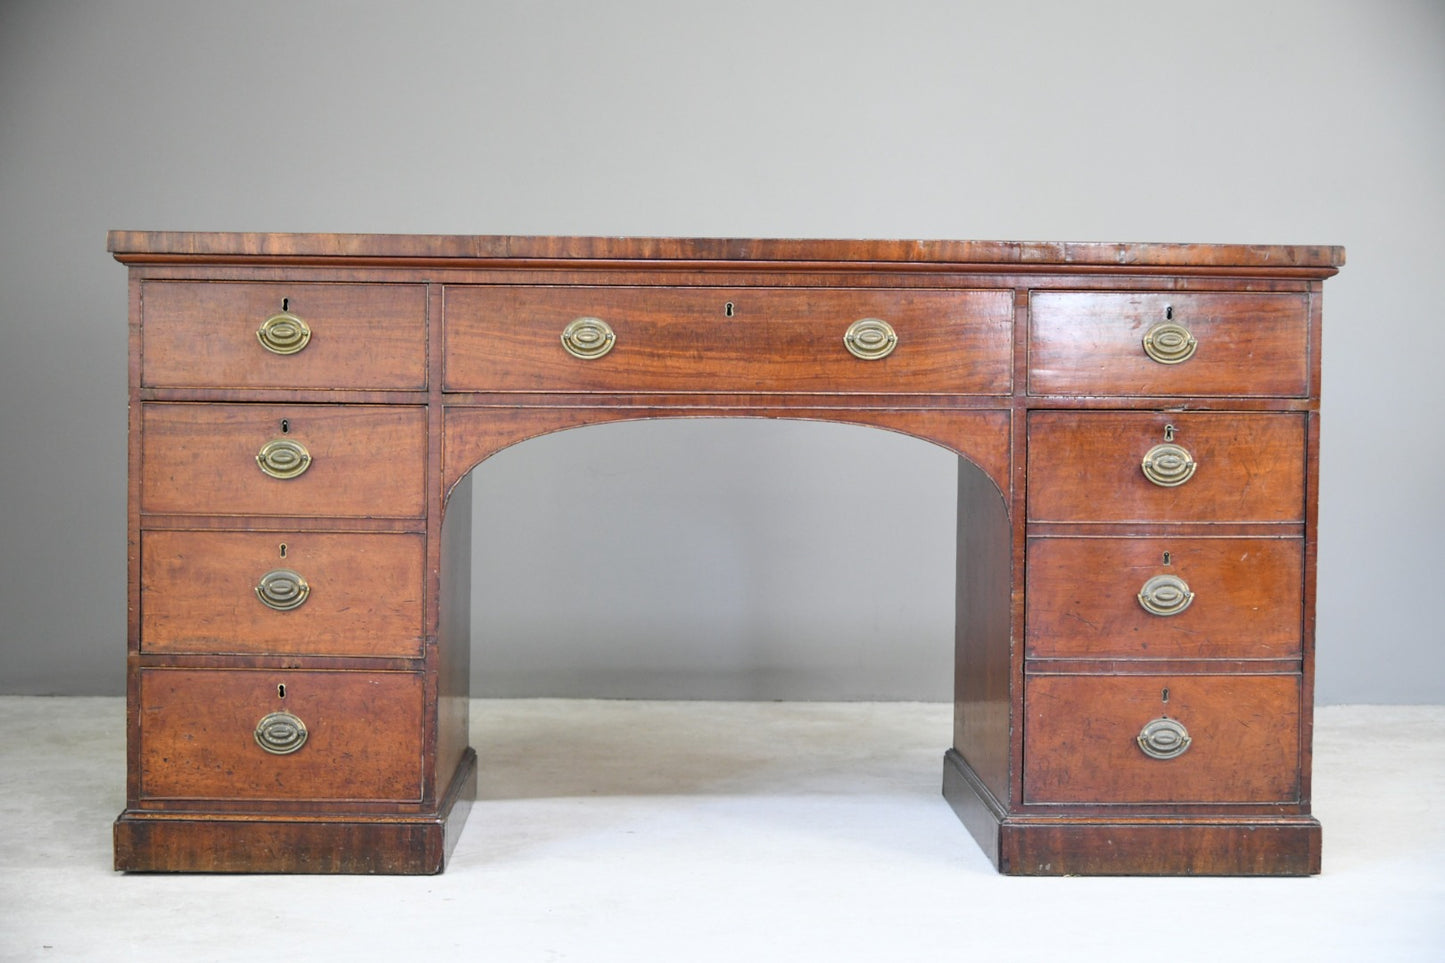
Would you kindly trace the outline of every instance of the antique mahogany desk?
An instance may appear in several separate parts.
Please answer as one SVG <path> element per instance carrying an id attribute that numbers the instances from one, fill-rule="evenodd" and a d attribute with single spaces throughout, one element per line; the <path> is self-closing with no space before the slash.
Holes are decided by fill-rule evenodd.
<path id="1" fill-rule="evenodd" d="M 477 764 L 468 743 L 470 469 L 501 449 L 533 436 L 599 422 L 670 417 L 758 417 L 844 421 L 905 433 L 955 451 L 959 459 L 955 727 L 943 774 L 944 795 L 1002 873 L 1307 874 L 1320 870 L 1320 826 L 1309 814 L 1321 286 L 1344 262 L 1341 248 L 1152 244 L 632 239 L 113 232 L 108 246 L 130 270 L 128 806 L 115 825 L 115 866 L 125 870 L 426 873 L 441 871 L 474 794 Z"/>

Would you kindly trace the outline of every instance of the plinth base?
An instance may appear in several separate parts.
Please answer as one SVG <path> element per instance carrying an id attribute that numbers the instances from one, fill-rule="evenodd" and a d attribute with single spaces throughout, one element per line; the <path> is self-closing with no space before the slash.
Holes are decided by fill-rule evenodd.
<path id="1" fill-rule="evenodd" d="M 130 872 L 199 872 L 427 875 L 441 872 L 454 848 L 476 792 L 476 755 L 468 748 L 436 813 L 379 815 L 339 815 L 175 813 L 127 810 L 114 824 L 115 869 Z"/>
<path id="2" fill-rule="evenodd" d="M 1311 816 L 1278 816 L 1237 818 L 1178 816 L 1044 816 L 1009 814 L 957 752 L 950 749 L 944 757 L 943 795 L 1000 872 L 1009 875 L 1120 875 L 1305 876 L 1321 872 L 1321 826 Z"/>

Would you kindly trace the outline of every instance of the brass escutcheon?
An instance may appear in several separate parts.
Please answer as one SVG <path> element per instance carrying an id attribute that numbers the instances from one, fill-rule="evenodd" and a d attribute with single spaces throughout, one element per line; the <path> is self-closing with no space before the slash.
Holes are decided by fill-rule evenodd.
<path id="1" fill-rule="evenodd" d="M 294 478 L 302 474 L 309 468 L 312 458 L 305 446 L 290 439 L 274 439 L 262 447 L 256 456 L 256 460 L 261 470 L 270 477 L 284 480 Z"/>
<path id="2" fill-rule="evenodd" d="M 1187 328 L 1180 324 L 1172 322 L 1163 322 L 1150 327 L 1143 338 L 1143 348 L 1148 357 L 1159 363 L 1169 365 L 1182 363 L 1192 357 L 1197 347 L 1197 342 Z"/>
<path id="3" fill-rule="evenodd" d="M 270 317 L 263 322 L 256 333 L 258 340 L 266 350 L 279 355 L 288 355 L 297 353 L 307 346 L 311 333 L 309 326 L 296 315 L 284 311 Z"/>
<path id="4" fill-rule="evenodd" d="M 1190 747 L 1191 739 L 1184 725 L 1173 719 L 1161 717 L 1146 724 L 1137 737 L 1137 742 L 1141 750 L 1151 758 L 1163 760 L 1171 759 L 1183 754 Z"/>
<path id="5" fill-rule="evenodd" d="M 580 317 L 567 324 L 561 335 L 562 345 L 568 353 L 580 359 L 589 360 L 600 358 L 611 351 L 617 339 L 611 327 L 602 319 L 594 317 Z"/>
<path id="6" fill-rule="evenodd" d="M 1197 465 L 1190 453 L 1180 445 L 1168 443 L 1153 446 L 1142 459 L 1141 467 L 1146 478 L 1154 484 L 1163 487 L 1176 487 L 1185 483 L 1194 475 Z"/>
<path id="7" fill-rule="evenodd" d="M 891 354 L 897 345 L 898 338 L 892 326 L 882 319 L 874 318 L 863 318 L 852 323 L 847 329 L 844 336 L 844 345 L 850 353 L 863 360 L 879 360 Z"/>
<path id="8" fill-rule="evenodd" d="M 1140 604 L 1146 611 L 1159 616 L 1172 616 L 1184 612 L 1194 600 L 1194 594 L 1184 580 L 1171 574 L 1161 574 L 1150 578 L 1144 584 L 1137 596 Z"/>
<path id="9" fill-rule="evenodd" d="M 268 607 L 278 611 L 287 611 L 298 608 L 306 601 L 309 595 L 309 585 L 303 576 L 294 571 L 287 569 L 275 569 L 263 575 L 255 587 L 255 592 L 259 600 Z"/>
<path id="10" fill-rule="evenodd" d="M 277 711 L 264 716 L 255 727 L 254 738 L 258 746 L 270 754 L 283 755 L 294 753 L 305 744 L 308 734 L 306 726 L 297 716 L 285 711 Z"/>

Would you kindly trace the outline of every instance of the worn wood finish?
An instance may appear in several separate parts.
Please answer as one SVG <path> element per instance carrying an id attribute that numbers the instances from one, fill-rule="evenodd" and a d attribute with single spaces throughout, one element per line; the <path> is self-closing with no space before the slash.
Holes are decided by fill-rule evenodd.
<path id="1" fill-rule="evenodd" d="M 469 717 L 471 632 L 472 485 L 469 479 L 448 492 L 445 520 L 440 534 L 437 651 L 437 696 L 435 734 L 437 748 L 433 776 L 443 786 L 471 752 L 468 743 L 470 732 Z M 476 778 L 474 772 L 462 796 L 469 801 L 476 796 Z"/>
<path id="2" fill-rule="evenodd" d="M 1005 498 L 988 476 L 966 461 L 959 460 L 955 640 L 955 701 L 953 745 L 966 757 L 979 780 L 996 799 L 1009 799 L 1009 757 L 1011 745 L 1010 625 L 1014 574 L 1012 564 L 1012 528 Z"/>
<path id="3" fill-rule="evenodd" d="M 139 701 L 143 718 L 139 758 L 142 798 L 150 800 L 383 800 L 413 801 L 421 799 L 423 680 L 418 673 L 142 669 Z M 254 734 L 258 721 L 278 710 L 292 713 L 306 725 L 309 737 L 301 749 L 285 756 L 259 750 Z"/>
<path id="4" fill-rule="evenodd" d="M 1285 803 L 1298 801 L 1299 681 L 1297 675 L 1155 676 L 1033 676 L 1028 679 L 1026 692 L 1028 743 L 1024 771 L 1024 798 L 1027 803 Z M 1154 759 L 1140 751 L 1136 740 L 1145 724 L 1164 716 L 1185 726 L 1192 741 L 1184 753 L 1172 759 Z"/>
<path id="5" fill-rule="evenodd" d="M 1298 538 L 1194 538 L 1169 535 L 1155 538 L 1036 538 L 1029 541 L 1027 651 L 1029 658 L 1253 659 L 1299 659 L 1302 643 L 1303 540 Z M 1188 607 L 1174 615 L 1149 613 L 1137 598 L 1146 581 L 1161 574 L 1181 578 L 1195 596 Z"/>
<path id="6" fill-rule="evenodd" d="M 427 446 L 425 408 L 379 406 L 146 404 L 142 416 L 142 511 L 146 513 L 422 517 L 425 513 L 424 465 Z M 256 455 L 269 442 L 283 437 L 304 445 L 313 457 L 310 467 L 296 478 L 276 479 L 261 472 Z"/>
<path id="7" fill-rule="evenodd" d="M 1307 876 L 1321 872 L 1321 827 L 1310 817 L 1254 817 L 1247 819 L 1135 820 L 1099 818 L 1086 822 L 1077 820 L 1007 817 L 1000 828 L 997 864 L 1002 872 L 1017 875 L 1059 876 L 1106 875 L 1155 876 Z"/>
<path id="8" fill-rule="evenodd" d="M 199 282 L 151 281 L 142 285 L 143 335 L 143 384 L 159 387 L 425 389 L 426 286 L 419 285 Z M 284 309 L 310 327 L 308 344 L 295 354 L 278 355 L 264 348 L 256 333 L 264 322 Z"/>
<path id="9" fill-rule="evenodd" d="M 1039 291 L 1031 296 L 1028 385 L 1031 393 L 1124 396 L 1305 396 L 1309 390 L 1308 300 L 1305 294 Z M 1174 364 L 1158 363 L 1145 352 L 1142 341 L 1151 328 L 1168 322 L 1184 327 L 1197 342 L 1191 358 Z"/>
<path id="10" fill-rule="evenodd" d="M 926 266 L 983 265 L 995 270 L 1035 266 L 1051 268 L 1100 268 L 1115 271 L 1155 267 L 1181 274 L 1197 268 L 1223 268 L 1242 275 L 1289 276 L 1294 269 L 1325 277 L 1344 264 L 1344 249 L 1338 246 L 1080 242 L 733 239 L 703 238 L 534 237 L 469 235 L 406 235 L 111 231 L 107 247 L 122 263 L 172 263 L 183 260 L 222 261 L 324 259 L 404 261 L 559 260 L 581 268 L 586 261 L 641 261 L 650 266 L 667 266 L 669 262 L 735 262 L 764 269 L 774 262 L 824 263 L 839 269 L 898 264 Z"/>
<path id="11" fill-rule="evenodd" d="M 383 816 L 295 814 L 263 820 L 224 814 L 205 815 L 192 812 L 127 811 L 117 819 L 114 829 L 115 869 L 130 872 L 253 873 L 263 866 L 267 872 L 298 874 L 433 874 L 441 872 L 456 845 L 458 830 L 475 793 L 476 755 L 468 748 L 439 806 L 439 814 L 388 814 Z"/>
<path id="12" fill-rule="evenodd" d="M 448 286 L 445 293 L 445 383 L 447 390 L 523 392 L 809 392 L 979 394 L 1010 393 L 1012 291 L 836 290 L 770 288 L 542 287 Z M 610 353 L 582 364 L 556 347 L 565 326 L 578 317 L 599 317 L 617 333 Z M 843 336 L 852 322 L 880 317 L 897 331 L 897 347 L 885 359 L 861 360 L 847 351 Z"/>
<path id="13" fill-rule="evenodd" d="M 1294 522 L 1304 520 L 1306 451 L 1303 416 L 1280 413 L 1241 413 L 1222 418 L 1215 414 L 1191 412 L 1128 413 L 1048 411 L 1029 415 L 1029 520 L 1071 522 Z M 1177 487 L 1161 487 L 1151 482 L 1140 469 L 1143 458 L 1154 446 L 1165 443 L 1166 426 L 1174 425 L 1173 442 L 1187 449 L 1198 466 L 1192 478 Z"/>
<path id="14" fill-rule="evenodd" d="M 510 407 L 455 407 L 447 410 L 445 430 L 446 461 L 445 484 L 448 490 L 478 463 L 511 445 L 530 438 L 575 427 L 646 418 L 673 417 L 791 418 L 801 420 L 822 420 L 880 427 L 934 442 L 961 455 L 984 471 L 998 491 L 1008 486 L 1010 450 L 1008 436 L 1009 412 L 996 410 L 945 412 L 925 410 L 823 408 L 810 405 L 722 408 L 667 405 L 583 407 L 522 406 Z"/>
<path id="15" fill-rule="evenodd" d="M 141 651 L 151 653 L 259 653 L 307 655 L 421 657 L 424 640 L 422 617 L 424 537 L 421 533 L 205 532 L 160 530 L 142 534 L 142 590 L 146 602 L 142 612 Z M 310 593 L 295 609 L 277 610 L 262 603 L 256 589 L 263 575 L 276 570 L 290 570 L 305 579 Z"/>
<path id="16" fill-rule="evenodd" d="M 1340 248 L 1282 246 L 215 234 L 113 232 L 109 247 L 130 269 L 128 805 L 115 824 L 115 866 L 130 871 L 425 873 L 442 870 L 476 790 L 475 754 L 468 747 L 470 470 L 502 448 L 550 432 L 623 420 L 672 417 L 793 418 L 862 424 L 904 433 L 960 454 L 954 745 L 945 756 L 944 795 L 1002 873 L 1295 874 L 1319 871 L 1321 830 L 1309 813 L 1321 283 L 1344 262 Z M 1199 463 L 1194 479 L 1173 490 L 1149 484 L 1138 463 L 1168 427 Z M 1166 553 L 1197 598 L 1177 617 L 1145 614 L 1134 597 Z M 254 580 L 282 562 L 314 585 L 305 607 L 274 613 L 254 599 Z M 1163 312 L 1198 338 L 1195 357 L 1173 366 L 1143 357 L 1141 337 Z M 577 316 L 603 317 L 619 339 L 607 357 L 582 361 L 563 350 L 560 329 Z M 842 348 L 843 329 L 863 316 L 888 320 L 900 338 L 889 358 L 861 361 Z M 312 326 L 312 343 L 288 357 L 261 348 L 255 328 L 283 305 Z M 292 755 L 267 754 L 252 734 L 262 715 L 285 708 L 308 725 L 308 742 Z M 1149 759 L 1135 741 L 1142 724 L 1165 714 L 1186 724 L 1193 742 L 1176 760 Z M 305 474 L 283 482 L 261 474 L 255 454 L 277 437 L 304 443 L 314 459 Z"/>

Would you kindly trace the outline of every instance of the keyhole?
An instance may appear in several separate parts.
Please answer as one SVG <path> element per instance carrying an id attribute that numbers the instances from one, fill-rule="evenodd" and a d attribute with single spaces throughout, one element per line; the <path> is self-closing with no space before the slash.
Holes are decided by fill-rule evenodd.
<path id="1" fill-rule="evenodd" d="M 282 559 L 287 558 L 288 547 L 286 543 L 281 543 L 279 546 L 279 554 Z M 1166 554 L 1166 560 L 1167 558 L 1167 552 Z"/>
<path id="2" fill-rule="evenodd" d="M 284 683 L 277 685 L 277 692 L 278 698 L 283 699 L 286 697 L 286 688 Z"/>
<path id="3" fill-rule="evenodd" d="M 281 431 L 283 433 L 289 433 L 289 419 L 282 419 L 280 423 Z"/>
<path id="4" fill-rule="evenodd" d="M 1176 429 L 1172 424 L 1166 424 L 1164 427 L 1164 438 L 1166 442 L 1173 442 Z"/>
<path id="5" fill-rule="evenodd" d="M 1163 554 L 1163 565 L 1167 566 L 1171 565 L 1172 561 L 1172 557 L 1170 551 L 1165 551 Z M 284 550 L 283 553 L 284 556 Z"/>
<path id="6" fill-rule="evenodd" d="M 1166 687 L 1162 689 L 1161 695 L 1161 699 L 1163 703 L 1167 704 L 1169 700 L 1170 690 Z"/>
<path id="7" fill-rule="evenodd" d="M 1166 305 L 1164 314 L 1166 320 L 1172 320 L 1174 312 L 1173 311 L 1172 305 Z"/>
<path id="8" fill-rule="evenodd" d="M 725 303 L 724 310 L 725 317 L 730 318 L 734 317 L 735 309 L 735 303 L 730 301 Z"/>
<path id="9" fill-rule="evenodd" d="M 289 298 L 283 298 L 282 307 L 283 312 L 289 310 Z"/>

